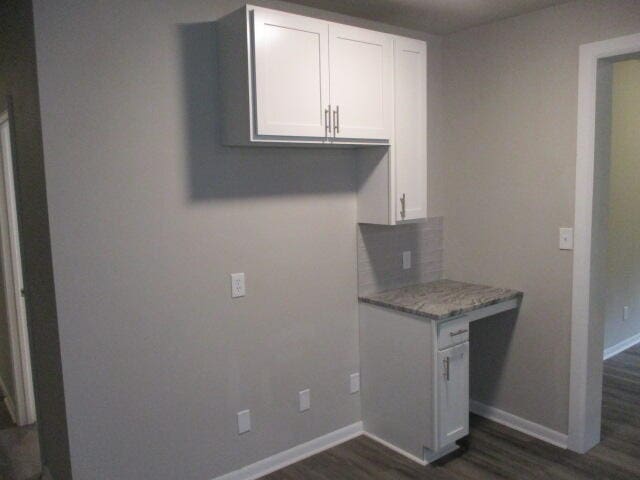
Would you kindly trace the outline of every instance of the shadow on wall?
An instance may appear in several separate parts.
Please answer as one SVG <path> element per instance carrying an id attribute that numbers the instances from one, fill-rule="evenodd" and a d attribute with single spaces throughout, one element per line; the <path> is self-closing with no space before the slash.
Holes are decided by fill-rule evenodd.
<path id="1" fill-rule="evenodd" d="M 178 31 L 182 64 L 184 111 L 182 122 L 186 139 L 187 175 L 189 198 L 193 201 L 286 195 L 355 192 L 355 157 L 353 150 L 320 148 L 240 147 L 225 147 L 220 144 L 217 81 L 216 22 L 178 24 Z"/>
<path id="2" fill-rule="evenodd" d="M 470 324 L 470 397 L 474 400 L 489 406 L 495 406 L 495 400 L 499 395 L 501 389 L 503 368 L 507 363 L 512 338 L 520 308 L 518 309 L 510 310 Z"/>

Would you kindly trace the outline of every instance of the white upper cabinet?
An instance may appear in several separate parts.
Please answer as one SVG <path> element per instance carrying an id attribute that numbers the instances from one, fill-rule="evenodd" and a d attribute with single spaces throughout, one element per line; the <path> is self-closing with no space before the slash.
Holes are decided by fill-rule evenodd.
<path id="1" fill-rule="evenodd" d="M 350 139 L 377 139 L 386 140 L 391 138 L 393 99 L 392 77 L 393 53 L 393 37 L 384 33 L 332 23 L 329 28 L 330 74 L 330 82 L 333 134 L 335 138 Z"/>
<path id="2" fill-rule="evenodd" d="M 371 149 L 358 151 L 358 222 L 363 223 L 393 225 L 427 218 L 427 44 L 423 41 L 400 37 L 393 37 L 392 71 L 393 87 L 392 108 L 392 137 L 391 145 L 387 150 Z"/>
<path id="3" fill-rule="evenodd" d="M 393 37 L 383 33 L 336 24 L 326 21 L 253 6 L 247 7 L 218 20 L 218 63 L 222 138 L 223 144 L 240 145 L 284 143 L 382 144 L 391 144 L 393 105 Z"/>
<path id="4" fill-rule="evenodd" d="M 256 109 L 256 134 L 265 136 L 310 137 L 322 138 L 326 136 L 328 125 L 325 110 L 329 104 L 328 22 L 301 16 L 288 14 L 265 9 L 255 9 L 254 14 L 255 93 Z"/>
<path id="5" fill-rule="evenodd" d="M 249 5 L 217 21 L 219 116 L 222 143 L 226 145 L 352 145 L 381 147 L 358 149 L 358 222 L 391 225 L 427 218 L 427 47 L 426 42 Z"/>
<path id="6" fill-rule="evenodd" d="M 426 218 L 427 162 L 427 129 L 426 120 L 427 108 L 426 91 L 426 42 L 411 39 L 396 37 L 394 55 L 395 107 L 395 133 L 394 144 L 396 179 L 396 218 L 401 221 L 413 220 Z"/>

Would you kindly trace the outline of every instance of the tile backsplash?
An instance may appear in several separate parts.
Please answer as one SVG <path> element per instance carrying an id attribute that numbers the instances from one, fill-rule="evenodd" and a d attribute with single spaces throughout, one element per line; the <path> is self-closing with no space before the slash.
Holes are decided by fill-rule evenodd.
<path id="1" fill-rule="evenodd" d="M 437 280 L 442 277 L 443 263 L 443 217 L 432 217 L 425 222 L 392 226 L 385 226 L 362 224 L 358 225 L 358 289 L 360 295 L 400 287 L 406 285 Z M 403 269 L 403 255 L 404 251 L 411 251 L 411 269 Z"/>

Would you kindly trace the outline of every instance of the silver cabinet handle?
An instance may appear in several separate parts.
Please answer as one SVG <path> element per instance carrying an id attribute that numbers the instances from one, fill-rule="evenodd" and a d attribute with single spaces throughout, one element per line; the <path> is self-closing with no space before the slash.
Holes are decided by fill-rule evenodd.
<path id="1" fill-rule="evenodd" d="M 461 329 L 455 332 L 450 332 L 450 336 L 453 337 L 463 334 L 468 332 L 468 329 Z"/>
<path id="2" fill-rule="evenodd" d="M 334 125 L 333 123 L 334 133 L 334 137 L 336 133 L 340 133 L 340 128 L 339 109 L 339 105 L 337 105 L 335 110 L 333 113 L 333 119 Z"/>
<path id="3" fill-rule="evenodd" d="M 443 360 L 443 368 L 444 366 L 443 372 L 443 376 L 446 381 L 450 381 L 450 357 L 446 356 Z"/>
<path id="4" fill-rule="evenodd" d="M 331 129 L 331 120 L 330 115 L 331 109 L 331 105 L 329 105 L 327 109 L 326 108 L 324 112 L 325 116 L 325 136 L 328 137 L 330 133 Z"/>
<path id="5" fill-rule="evenodd" d="M 404 219 L 406 215 L 406 194 L 403 193 L 400 199 L 401 205 L 401 217 Z"/>

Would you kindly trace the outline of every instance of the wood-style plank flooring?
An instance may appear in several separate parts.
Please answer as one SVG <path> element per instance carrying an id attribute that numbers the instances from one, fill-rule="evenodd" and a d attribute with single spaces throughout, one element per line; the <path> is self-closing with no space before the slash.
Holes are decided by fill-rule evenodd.
<path id="1" fill-rule="evenodd" d="M 0 393 L 0 430 L 8 428 L 11 428 L 16 426 L 5 404 L 4 398 Z"/>
<path id="2" fill-rule="evenodd" d="M 23 427 L 18 427 L 13 420 L 4 402 L 4 398 L 0 394 L 0 480 L 33 480 L 40 479 L 40 455 L 37 429 L 35 425 Z"/>
<path id="3" fill-rule="evenodd" d="M 471 416 L 470 449 L 439 466 L 421 466 L 367 438 L 362 436 L 266 476 L 263 480 L 407 480 L 415 479 L 434 480 L 539 479 L 580 480 L 588 479 L 609 480 L 640 480 L 640 345 L 606 361 L 604 369 L 602 442 L 584 456 L 558 448 L 477 416 Z"/>

